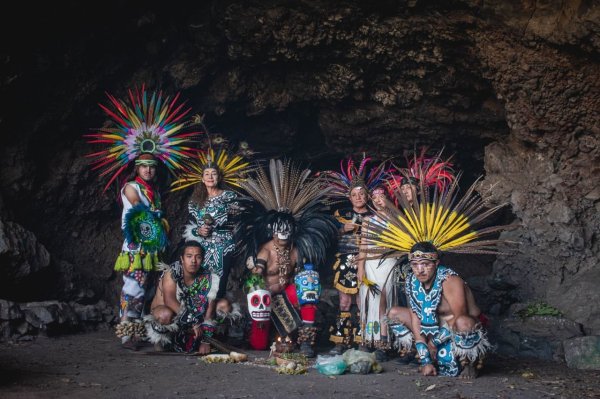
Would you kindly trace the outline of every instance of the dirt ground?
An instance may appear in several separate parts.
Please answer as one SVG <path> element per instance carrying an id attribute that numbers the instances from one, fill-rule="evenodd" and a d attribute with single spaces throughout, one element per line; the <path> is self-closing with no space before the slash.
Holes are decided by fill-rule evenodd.
<path id="1" fill-rule="evenodd" d="M 573 371 L 562 364 L 525 359 L 514 360 L 495 356 L 490 357 L 483 374 L 475 380 L 469 381 L 445 377 L 421 377 L 415 365 L 398 365 L 391 361 L 383 363 L 384 373 L 363 375 L 348 374 L 332 377 L 322 375 L 313 368 L 303 375 L 281 375 L 268 366 L 251 364 L 205 364 L 197 356 L 177 355 L 159 355 L 127 351 L 121 348 L 112 332 L 105 331 L 52 338 L 39 337 L 36 341 L 15 344 L 5 343 L 0 345 L 0 397 L 5 399 L 14 398 L 273 398 L 325 397 L 366 398 L 459 398 L 600 398 L 600 371 Z M 268 352 L 250 352 L 251 358 L 268 356 Z"/>

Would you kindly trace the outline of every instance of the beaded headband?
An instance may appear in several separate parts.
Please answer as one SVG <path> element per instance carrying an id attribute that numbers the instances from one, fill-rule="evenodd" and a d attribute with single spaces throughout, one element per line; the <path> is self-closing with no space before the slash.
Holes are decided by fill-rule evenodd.
<path id="1" fill-rule="evenodd" d="M 435 252 L 425 252 L 418 250 L 412 253 L 409 253 L 408 258 L 409 261 L 427 260 L 434 261 L 438 260 L 438 254 Z"/>

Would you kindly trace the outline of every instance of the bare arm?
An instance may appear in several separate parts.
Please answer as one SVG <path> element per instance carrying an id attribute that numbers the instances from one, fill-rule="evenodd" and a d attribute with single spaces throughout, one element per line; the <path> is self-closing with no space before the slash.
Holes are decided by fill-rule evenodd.
<path id="1" fill-rule="evenodd" d="M 420 342 L 427 343 L 427 341 L 425 337 L 421 334 L 421 325 L 420 320 L 414 311 L 411 310 L 411 329 L 415 338 L 415 343 Z"/>
<path id="2" fill-rule="evenodd" d="M 304 259 L 299 259 L 298 251 L 297 248 L 293 248 L 291 252 L 290 257 L 291 265 L 295 268 L 290 272 L 295 274 L 297 270 L 303 266 Z"/>
<path id="3" fill-rule="evenodd" d="M 366 239 L 361 236 L 359 246 L 359 253 L 357 257 L 357 277 L 360 285 L 360 283 L 365 275 L 365 266 L 367 255 L 367 246 Z M 368 233 L 369 218 L 364 218 L 361 231 L 364 233 Z"/>
<path id="4" fill-rule="evenodd" d="M 259 251 L 256 257 L 255 267 L 252 269 L 252 273 L 264 275 L 266 270 L 266 265 L 268 264 L 269 254 L 269 250 L 265 247 L 267 246 L 263 246 Z"/>
<path id="5" fill-rule="evenodd" d="M 172 277 L 170 272 L 166 272 L 164 276 L 162 285 L 163 291 L 164 304 L 176 313 L 179 313 L 180 307 L 176 294 L 177 290 L 176 284 Z"/>
<path id="6" fill-rule="evenodd" d="M 124 194 L 128 201 L 134 206 L 141 202 L 141 200 L 136 189 L 130 184 L 126 184 L 124 190 Z"/>
<path id="7" fill-rule="evenodd" d="M 460 316 L 467 315 L 467 304 L 464 281 L 459 276 L 450 276 L 442 283 L 444 298 L 447 302 L 454 320 Z"/>
<path id="8" fill-rule="evenodd" d="M 411 327 L 413 334 L 415 338 L 415 346 L 416 346 L 421 365 L 421 370 L 422 375 L 427 376 L 433 376 L 437 375 L 437 371 L 431 362 L 432 362 L 427 338 L 421 334 L 421 325 L 420 320 L 416 314 L 411 310 Z M 419 346 L 421 350 L 425 350 L 426 356 L 429 360 L 425 360 L 421 359 L 421 355 Z"/>

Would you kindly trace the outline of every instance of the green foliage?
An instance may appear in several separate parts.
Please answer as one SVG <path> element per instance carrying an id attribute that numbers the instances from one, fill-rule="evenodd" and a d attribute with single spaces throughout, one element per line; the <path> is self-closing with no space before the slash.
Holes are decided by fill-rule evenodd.
<path id="1" fill-rule="evenodd" d="M 308 364 L 308 360 L 304 354 L 298 353 L 289 352 L 287 353 L 283 353 L 278 356 L 281 358 L 287 360 L 294 361 L 294 362 L 299 364 L 306 365 Z"/>
<path id="2" fill-rule="evenodd" d="M 525 308 L 516 313 L 522 318 L 526 318 L 534 316 L 546 316 L 561 317 L 562 313 L 557 309 L 543 302 L 539 301 L 540 302 L 535 302 L 530 304 Z"/>

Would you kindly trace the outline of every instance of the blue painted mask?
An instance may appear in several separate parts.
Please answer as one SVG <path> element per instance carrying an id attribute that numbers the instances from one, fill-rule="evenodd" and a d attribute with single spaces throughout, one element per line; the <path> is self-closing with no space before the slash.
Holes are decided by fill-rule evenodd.
<path id="1" fill-rule="evenodd" d="M 304 265 L 304 270 L 298 273 L 295 277 L 295 282 L 298 301 L 300 305 L 309 304 L 317 304 L 319 301 L 319 297 L 321 293 L 321 285 L 318 271 L 313 270 L 313 265 L 308 263 Z"/>

